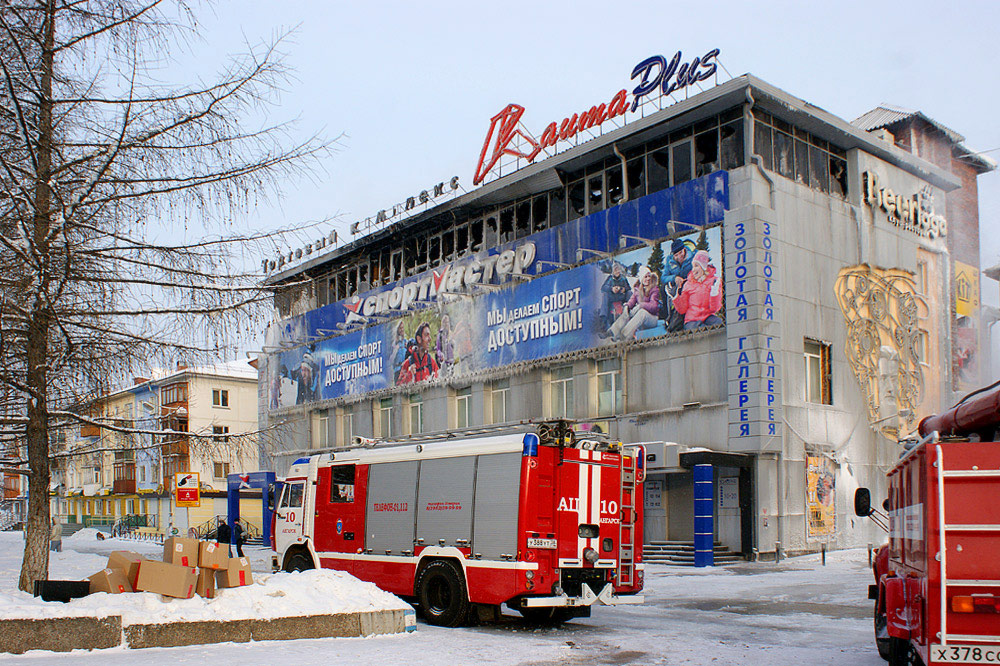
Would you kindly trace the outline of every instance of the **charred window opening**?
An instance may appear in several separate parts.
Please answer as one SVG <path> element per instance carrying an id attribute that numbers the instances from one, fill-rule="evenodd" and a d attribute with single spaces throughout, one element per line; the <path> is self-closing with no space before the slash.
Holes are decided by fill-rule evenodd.
<path id="1" fill-rule="evenodd" d="M 549 201 L 549 225 L 554 226 L 561 225 L 567 221 L 566 191 L 561 188 L 552 192 Z"/>
<path id="2" fill-rule="evenodd" d="M 468 226 L 462 225 L 455 230 L 456 254 L 460 258 L 469 252 L 469 231 Z"/>
<path id="3" fill-rule="evenodd" d="M 640 156 L 639 158 L 630 160 L 627 164 L 628 188 L 628 197 L 630 201 L 646 195 L 645 184 L 645 160 Z"/>
<path id="4" fill-rule="evenodd" d="M 347 277 L 346 272 L 340 272 L 337 277 L 337 296 L 336 300 L 341 300 L 347 297 Z"/>
<path id="5" fill-rule="evenodd" d="M 321 307 L 329 303 L 329 285 L 328 287 L 329 278 L 325 277 L 316 281 L 314 287 L 316 294 L 317 306 Z"/>
<path id="6" fill-rule="evenodd" d="M 664 148 L 654 152 L 648 156 L 647 169 L 648 174 L 647 181 L 649 194 L 665 189 L 669 186 L 669 149 Z"/>
<path id="7" fill-rule="evenodd" d="M 795 138 L 795 180 L 800 183 L 805 184 L 809 183 L 809 145 L 800 139 Z"/>
<path id="8" fill-rule="evenodd" d="M 761 157 L 762 166 L 766 169 L 770 170 L 774 170 L 772 151 L 772 138 L 770 126 L 766 125 L 759 121 L 755 121 L 754 126 L 754 152 Z"/>
<path id="9" fill-rule="evenodd" d="M 357 273 L 356 269 L 352 267 L 346 271 L 346 297 L 353 296 L 357 291 Z"/>
<path id="10" fill-rule="evenodd" d="M 709 174 L 719 169 L 719 154 L 718 135 L 717 130 L 713 129 L 695 136 L 695 174 L 699 177 Z"/>
<path id="11" fill-rule="evenodd" d="M 440 236 L 434 236 L 429 239 L 429 262 L 431 267 L 435 267 L 441 263 L 441 240 Z"/>
<path id="12" fill-rule="evenodd" d="M 570 184 L 568 194 L 569 204 L 568 219 L 571 220 L 579 218 L 585 214 L 585 200 L 584 185 L 582 181 L 577 181 Z"/>
<path id="13" fill-rule="evenodd" d="M 604 202 L 603 179 L 603 175 L 597 175 L 588 179 L 587 195 L 588 199 L 588 213 L 600 211 L 604 209 Z"/>
<path id="14" fill-rule="evenodd" d="M 359 290 L 366 290 L 370 287 L 369 276 L 369 268 L 366 263 L 362 263 L 359 268 L 358 286 Z"/>
<path id="15" fill-rule="evenodd" d="M 415 237 L 404 242 L 404 260 L 403 264 L 406 275 L 413 275 L 417 269 L 417 238 Z"/>
<path id="16" fill-rule="evenodd" d="M 606 174 L 607 196 L 608 207 L 613 206 L 618 204 L 623 200 L 624 194 L 622 172 L 621 167 L 613 167 L 608 170 Z"/>
<path id="17" fill-rule="evenodd" d="M 486 238 L 485 243 L 487 248 L 492 248 L 496 246 L 499 237 L 498 228 L 498 220 L 496 216 L 489 216 L 486 221 Z"/>
<path id="18" fill-rule="evenodd" d="M 830 187 L 830 191 L 834 194 L 846 198 L 847 194 L 847 183 L 846 160 L 831 155 L 829 159 Z"/>
<path id="19" fill-rule="evenodd" d="M 519 239 L 531 234 L 531 205 L 529 201 L 525 201 L 517 205 L 515 212 L 516 238 Z"/>
<path id="20" fill-rule="evenodd" d="M 824 192 L 829 192 L 829 166 L 828 161 L 824 157 L 824 151 L 819 147 L 810 145 L 809 150 L 809 183 L 811 187 L 819 189 Z"/>
<path id="21" fill-rule="evenodd" d="M 671 151 L 672 173 L 672 184 L 675 186 L 691 180 L 693 171 L 692 166 L 692 141 L 685 141 L 672 146 Z"/>
<path id="22" fill-rule="evenodd" d="M 721 169 L 726 170 L 734 169 L 744 165 L 743 124 L 739 121 L 724 125 L 720 129 L 721 159 Z"/>
<path id="23" fill-rule="evenodd" d="M 532 213 L 533 221 L 533 231 L 535 232 L 546 229 L 548 225 L 547 222 L 548 204 L 547 199 L 544 195 L 535 198 L 532 205 L 533 209 Z"/>
<path id="24" fill-rule="evenodd" d="M 483 221 L 481 218 L 470 223 L 470 248 L 472 252 L 477 252 L 482 249 L 484 240 L 483 231 Z"/>
<path id="25" fill-rule="evenodd" d="M 789 134 L 776 130 L 774 133 L 774 165 L 780 175 L 790 179 L 794 177 L 794 168 L 793 139 Z"/>
<path id="26" fill-rule="evenodd" d="M 507 243 L 513 240 L 514 226 L 514 212 L 513 208 L 508 208 L 500 212 L 500 223 L 499 244 L 502 245 Z"/>
<path id="27" fill-rule="evenodd" d="M 441 235 L 441 247 L 442 261 L 445 262 L 452 261 L 454 258 L 455 243 L 454 242 L 454 235 L 453 231 L 447 231 Z"/>
<path id="28" fill-rule="evenodd" d="M 392 268 L 391 281 L 399 279 L 401 277 L 402 267 L 402 251 L 397 251 L 392 253 L 391 268 Z"/>

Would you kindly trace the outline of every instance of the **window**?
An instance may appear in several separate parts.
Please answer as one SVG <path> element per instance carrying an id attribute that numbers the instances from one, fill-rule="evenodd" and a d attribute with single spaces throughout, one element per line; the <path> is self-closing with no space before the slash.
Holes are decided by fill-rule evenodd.
<path id="1" fill-rule="evenodd" d="M 146 467 L 144 466 L 140 466 L 139 469 L 139 482 L 146 482 Z"/>
<path id="2" fill-rule="evenodd" d="M 805 401 L 820 404 L 832 404 L 831 385 L 830 345 L 809 339 L 804 339 L 805 381 Z"/>
<path id="3" fill-rule="evenodd" d="M 218 425 L 212 427 L 213 433 L 213 441 L 218 443 L 219 442 L 228 442 L 229 426 L 216 426 Z"/>
<path id="4" fill-rule="evenodd" d="M 622 389 L 620 371 L 620 360 L 616 358 L 597 361 L 598 416 L 611 416 L 622 412 Z"/>
<path id="5" fill-rule="evenodd" d="M 230 471 L 230 463 L 226 462 L 220 462 L 216 461 L 214 464 L 214 478 L 218 480 L 226 479 Z"/>
<path id="6" fill-rule="evenodd" d="M 491 414 L 493 423 L 505 423 L 508 419 L 508 400 L 510 388 L 509 378 L 493 382 L 491 386 Z"/>
<path id="7" fill-rule="evenodd" d="M 345 411 L 340 414 L 340 444 L 343 446 L 348 446 L 353 443 L 354 433 L 354 414 L 350 411 Z"/>
<path id="8" fill-rule="evenodd" d="M 409 397 L 410 429 L 411 434 L 415 434 L 424 432 L 424 414 L 422 397 L 418 394 L 414 394 Z"/>
<path id="9" fill-rule="evenodd" d="M 393 406 L 391 398 L 384 398 L 379 401 L 379 421 L 380 429 L 379 433 L 381 437 L 386 438 L 392 437 Z"/>
<path id="10" fill-rule="evenodd" d="M 161 392 L 161 404 L 165 405 L 180 402 L 186 402 L 187 398 L 187 388 L 186 384 L 175 384 L 163 388 Z"/>
<path id="11" fill-rule="evenodd" d="M 552 368 L 551 375 L 550 388 L 552 416 L 560 418 L 573 418 L 574 414 L 573 403 L 573 368 L 569 365 Z"/>
<path id="12" fill-rule="evenodd" d="M 293 483 L 285 486 L 279 506 L 282 508 L 302 508 L 304 488 L 304 483 Z"/>
<path id="13" fill-rule="evenodd" d="M 331 490 L 330 503 L 350 503 L 354 501 L 355 472 L 355 465 L 339 465 L 333 467 L 331 471 Z"/>
<path id="14" fill-rule="evenodd" d="M 218 407 L 229 408 L 229 399 L 228 390 L 220 389 L 213 389 L 212 403 L 214 407 Z"/>
<path id="15" fill-rule="evenodd" d="M 469 426 L 471 422 L 471 387 L 456 389 L 456 401 L 457 423 L 457 428 L 465 428 Z"/>
<path id="16" fill-rule="evenodd" d="M 329 414 L 328 410 L 319 410 L 315 415 L 314 421 L 313 448 L 327 448 L 329 445 Z"/>

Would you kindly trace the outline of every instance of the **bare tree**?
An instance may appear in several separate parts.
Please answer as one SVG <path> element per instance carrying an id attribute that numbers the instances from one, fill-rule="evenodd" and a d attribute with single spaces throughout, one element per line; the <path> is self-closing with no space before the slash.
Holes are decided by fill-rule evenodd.
<path id="1" fill-rule="evenodd" d="M 26 449 L 29 504 L 20 588 L 26 591 L 48 572 L 50 428 L 74 418 L 66 406 L 107 392 L 110 381 L 153 363 L 170 364 L 176 356 L 213 355 L 262 325 L 261 309 L 268 296 L 259 291 L 259 277 L 243 269 L 247 241 L 265 242 L 266 236 L 250 237 L 223 222 L 272 191 L 279 178 L 302 169 L 330 144 L 316 138 L 292 142 L 286 125 L 261 120 L 285 73 L 272 43 L 236 59 L 211 83 L 173 88 L 155 82 L 151 69 L 192 30 L 190 8 L 181 0 L 0 0 L 0 359 L 0 440 Z"/>

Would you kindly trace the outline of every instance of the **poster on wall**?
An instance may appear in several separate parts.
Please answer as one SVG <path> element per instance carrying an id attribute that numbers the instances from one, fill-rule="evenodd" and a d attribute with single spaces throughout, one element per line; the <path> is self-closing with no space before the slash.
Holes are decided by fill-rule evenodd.
<path id="1" fill-rule="evenodd" d="M 660 243 L 653 243 L 583 265 L 480 294 L 440 292 L 430 306 L 384 323 L 280 353 L 268 361 L 269 408 L 273 409 L 439 379 L 461 378 L 484 370 L 632 340 L 637 340 L 724 323 L 721 227 L 713 227 Z"/>
<path id="2" fill-rule="evenodd" d="M 824 456 L 807 456 L 806 461 L 807 467 L 806 486 L 807 534 L 809 538 L 831 536 L 836 533 L 836 465 L 833 460 Z"/>

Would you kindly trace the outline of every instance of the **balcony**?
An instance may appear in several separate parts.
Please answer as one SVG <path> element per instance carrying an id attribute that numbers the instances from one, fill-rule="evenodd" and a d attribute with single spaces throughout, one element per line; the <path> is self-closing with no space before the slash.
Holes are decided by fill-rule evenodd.
<path id="1" fill-rule="evenodd" d="M 134 494 L 136 491 L 136 470 L 135 463 L 131 461 L 125 461 L 121 462 L 115 462 L 113 468 L 114 477 L 113 484 L 113 492 L 116 494 Z"/>

